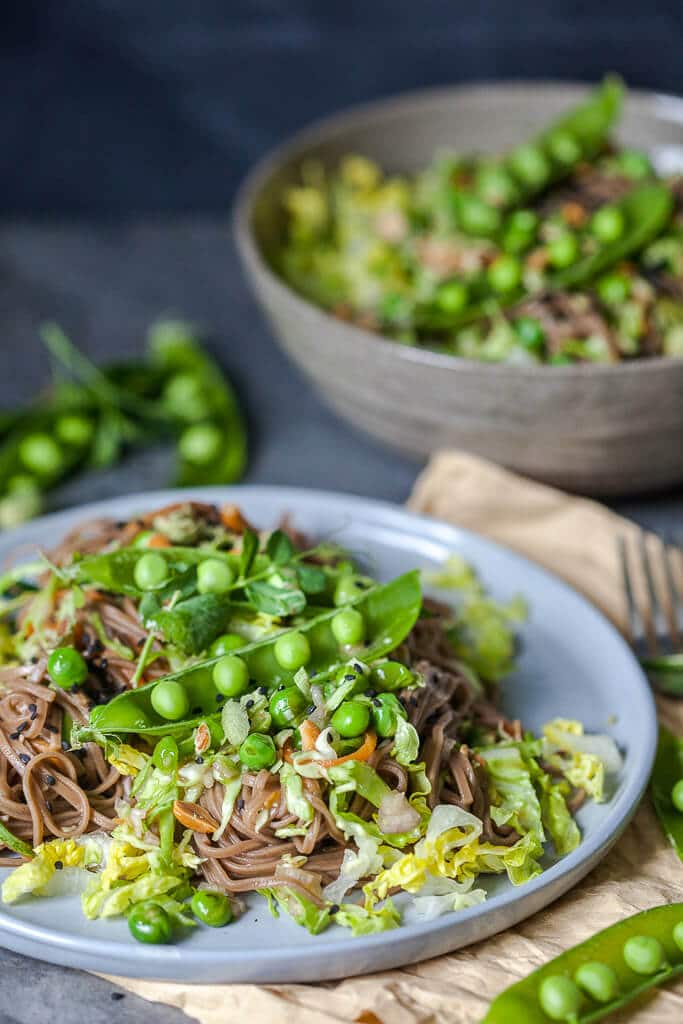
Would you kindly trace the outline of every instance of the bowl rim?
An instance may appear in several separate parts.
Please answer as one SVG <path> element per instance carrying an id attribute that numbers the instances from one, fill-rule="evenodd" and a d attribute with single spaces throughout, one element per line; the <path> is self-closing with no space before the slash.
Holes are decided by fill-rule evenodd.
<path id="1" fill-rule="evenodd" d="M 383 356 L 440 370 L 449 369 L 466 373 L 546 379 L 550 373 L 555 378 L 581 380 L 598 374 L 628 378 L 633 374 L 683 373 L 683 358 L 660 356 L 623 361 L 616 364 L 582 363 L 565 366 L 487 362 L 439 352 L 418 346 L 402 345 L 385 336 L 339 319 L 301 296 L 270 267 L 255 236 L 252 216 L 255 202 L 267 182 L 285 162 L 297 161 L 311 144 L 329 140 L 361 122 L 369 122 L 392 114 L 478 94 L 523 92 L 531 88 L 559 93 L 572 90 L 588 91 L 595 83 L 569 79 L 499 79 L 408 90 L 350 106 L 313 120 L 266 152 L 248 171 L 239 186 L 232 205 L 231 228 L 237 249 L 248 276 L 261 278 L 298 319 L 307 320 L 323 338 L 331 322 L 356 345 L 377 346 L 376 351 Z M 662 107 L 662 115 L 683 126 L 683 96 L 651 90 L 629 89 L 626 95 L 626 106 Z"/>

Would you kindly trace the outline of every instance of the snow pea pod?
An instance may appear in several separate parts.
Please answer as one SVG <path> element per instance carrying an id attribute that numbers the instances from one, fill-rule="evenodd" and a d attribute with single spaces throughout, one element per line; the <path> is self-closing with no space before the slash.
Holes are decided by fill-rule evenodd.
<path id="1" fill-rule="evenodd" d="M 138 597 L 143 593 L 135 579 L 135 567 L 145 552 L 139 548 L 128 547 L 107 553 L 88 556 L 77 563 L 74 571 L 76 583 L 91 584 L 113 593 L 120 593 Z M 173 584 L 207 558 L 223 561 L 229 566 L 237 580 L 239 575 L 240 563 L 239 555 L 228 552 L 174 546 L 155 550 L 155 554 L 166 562 L 168 574 L 163 583 L 163 589 L 173 588 Z M 268 559 L 264 556 L 257 556 L 251 570 L 253 574 L 268 567 Z"/>
<path id="2" fill-rule="evenodd" d="M 683 778 L 683 741 L 660 724 L 658 747 L 651 782 L 651 792 L 653 803 L 663 829 L 666 835 L 679 857 L 683 860 L 683 813 L 673 804 L 672 791 L 677 782 Z"/>
<path id="3" fill-rule="evenodd" d="M 495 998 L 481 1024 L 547 1024 L 550 1020 L 565 1021 L 569 1024 L 591 1024 L 608 1016 L 643 992 L 683 973 L 683 902 L 657 907 L 631 916 L 603 930 L 582 943 L 566 951 L 509 988 Z"/>
<path id="4" fill-rule="evenodd" d="M 33 850 L 31 846 L 16 836 L 0 821 L 0 847 L 6 847 L 16 853 L 26 857 L 33 857 Z"/>
<path id="5" fill-rule="evenodd" d="M 297 626 L 297 631 L 306 637 L 310 650 L 310 658 L 305 667 L 310 674 L 317 673 L 319 679 L 352 655 L 365 662 L 377 659 L 393 650 L 407 635 L 419 615 L 422 600 L 418 571 L 406 574 L 385 585 L 378 585 L 359 594 L 353 605 L 362 613 L 365 625 L 365 644 L 350 653 L 341 651 L 332 631 L 331 623 L 338 610 L 331 609 Z M 214 682 L 213 669 L 220 658 L 215 657 L 163 677 L 162 681 L 174 680 L 185 690 L 192 717 L 173 722 L 161 717 L 152 707 L 152 691 L 162 680 L 156 680 L 140 688 L 120 694 L 107 704 L 92 709 L 88 726 L 78 732 L 77 739 L 81 742 L 95 734 L 135 733 L 149 735 L 182 735 L 219 708 L 221 695 Z M 290 630 L 231 651 L 246 662 L 253 686 L 266 686 L 270 691 L 281 684 L 292 684 L 296 672 L 282 668 L 275 655 L 275 643 Z"/>

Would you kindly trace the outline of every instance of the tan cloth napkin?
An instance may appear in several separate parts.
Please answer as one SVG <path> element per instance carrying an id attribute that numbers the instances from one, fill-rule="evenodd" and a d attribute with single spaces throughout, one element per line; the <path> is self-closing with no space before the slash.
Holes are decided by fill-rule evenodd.
<path id="1" fill-rule="evenodd" d="M 400 970 L 323 985 L 282 985 L 184 986 L 116 978 L 120 985 L 148 999 L 179 1007 L 203 1024 L 237 1020 L 281 1024 L 328 1024 L 332 1022 L 361 1022 L 365 1024 L 475 1024 L 484 1014 L 491 997 L 559 952 L 625 916 L 654 905 L 683 899 L 683 866 L 664 840 L 647 799 L 626 833 L 603 863 L 568 895 L 512 930 L 465 950 Z M 626 625 L 614 542 L 618 533 L 637 538 L 637 528 L 599 505 L 523 479 L 479 459 L 456 453 L 437 454 L 417 481 L 409 503 L 410 509 L 467 527 L 503 543 L 561 575 L 600 606 L 618 625 Z M 672 1024 L 683 1019 L 683 982 L 639 1001 L 636 1009 L 612 1019 L 637 1024 Z M 683 732 L 683 706 L 661 700 L 659 709 L 670 725 Z"/>

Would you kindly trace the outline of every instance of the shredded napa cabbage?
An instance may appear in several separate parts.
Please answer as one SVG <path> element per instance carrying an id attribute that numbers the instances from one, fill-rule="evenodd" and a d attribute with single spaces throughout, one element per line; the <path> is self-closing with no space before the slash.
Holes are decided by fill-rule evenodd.
<path id="1" fill-rule="evenodd" d="M 573 786 L 582 789 L 597 802 L 605 800 L 605 775 L 612 776 L 618 774 L 623 762 L 617 747 L 611 737 L 603 734 L 585 734 L 582 723 L 572 720 L 556 719 L 543 726 L 543 757 L 551 766 L 559 769 Z"/>
<path id="2" fill-rule="evenodd" d="M 35 856 L 29 861 L 15 868 L 2 884 L 2 899 L 4 903 L 11 904 L 28 895 L 42 895 L 46 887 L 57 871 L 66 868 L 93 868 L 99 865 L 102 859 L 102 845 L 93 837 L 73 839 L 55 839 L 44 843 L 35 848 Z"/>

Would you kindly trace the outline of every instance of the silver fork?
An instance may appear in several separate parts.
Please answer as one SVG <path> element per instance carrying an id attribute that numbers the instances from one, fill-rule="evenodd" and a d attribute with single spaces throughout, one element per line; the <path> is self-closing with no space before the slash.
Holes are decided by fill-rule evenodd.
<path id="1" fill-rule="evenodd" d="M 683 594 L 678 584 L 674 555 L 682 556 L 681 548 L 659 536 L 656 557 L 648 548 L 645 533 L 641 531 L 633 555 L 640 568 L 645 586 L 645 598 L 640 601 L 625 536 L 618 536 L 618 552 L 628 612 L 632 647 L 655 687 L 661 692 L 671 696 L 683 697 Z M 657 584 L 657 560 L 659 564 L 661 585 Z"/>

